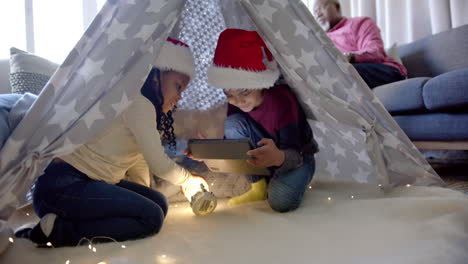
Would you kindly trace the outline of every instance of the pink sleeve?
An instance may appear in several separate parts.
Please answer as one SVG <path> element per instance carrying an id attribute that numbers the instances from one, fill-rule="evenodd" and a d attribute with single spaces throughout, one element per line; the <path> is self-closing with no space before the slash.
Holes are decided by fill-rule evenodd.
<path id="1" fill-rule="evenodd" d="M 357 39 L 357 44 L 358 50 L 354 54 L 354 62 L 383 62 L 385 57 L 385 52 L 383 42 L 380 35 L 380 30 L 377 26 L 372 19 L 366 17 L 358 22 L 354 29 L 356 33 Z"/>

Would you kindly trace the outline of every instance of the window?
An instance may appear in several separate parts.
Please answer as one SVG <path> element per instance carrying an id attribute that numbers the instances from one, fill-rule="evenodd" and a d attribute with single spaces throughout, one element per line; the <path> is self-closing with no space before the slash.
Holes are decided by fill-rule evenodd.
<path id="1" fill-rule="evenodd" d="M 62 62 L 74 46 L 97 13 L 104 4 L 106 0 L 2 0 L 0 3 L 0 33 L 2 36 L 0 43 L 0 59 L 9 58 L 9 47 L 15 47 L 28 51 L 58 63 Z"/>

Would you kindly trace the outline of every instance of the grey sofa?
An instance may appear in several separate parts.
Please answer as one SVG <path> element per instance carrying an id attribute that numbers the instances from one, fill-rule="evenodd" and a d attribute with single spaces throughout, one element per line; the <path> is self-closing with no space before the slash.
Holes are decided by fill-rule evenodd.
<path id="1" fill-rule="evenodd" d="M 449 149 L 468 150 L 468 25 L 459 27 L 398 47 L 403 63 L 408 68 L 408 79 L 377 87 L 373 91 L 403 130 L 419 149 Z"/>

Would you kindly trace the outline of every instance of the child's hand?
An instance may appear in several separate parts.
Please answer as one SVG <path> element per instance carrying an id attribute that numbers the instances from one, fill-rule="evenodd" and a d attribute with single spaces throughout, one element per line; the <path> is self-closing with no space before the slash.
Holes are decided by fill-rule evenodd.
<path id="1" fill-rule="evenodd" d="M 188 158 L 201 162 L 204 160 L 200 159 L 194 158 L 192 153 L 190 152 L 188 148 L 184 150 L 184 153 Z M 206 139 L 206 137 L 202 134 L 200 133 L 202 132 L 197 131 L 197 138 L 200 139 Z"/>
<path id="2" fill-rule="evenodd" d="M 285 157 L 284 152 L 278 149 L 276 145 L 272 139 L 264 138 L 257 143 L 260 147 L 253 150 L 248 151 L 246 154 L 253 157 L 253 160 L 246 160 L 251 164 L 259 167 L 263 167 L 280 166 L 284 163 Z"/>

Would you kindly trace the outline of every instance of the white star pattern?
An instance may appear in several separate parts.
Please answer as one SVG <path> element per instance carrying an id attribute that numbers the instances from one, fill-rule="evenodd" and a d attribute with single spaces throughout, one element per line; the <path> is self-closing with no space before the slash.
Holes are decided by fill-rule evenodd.
<path id="1" fill-rule="evenodd" d="M 278 0 L 280 1 L 275 1 L 275 3 L 279 4 L 283 9 L 287 8 L 288 4 L 288 1 L 286 0 Z"/>
<path id="2" fill-rule="evenodd" d="M 168 16 L 164 19 L 163 23 L 168 26 L 172 24 L 177 22 L 176 18 L 175 20 L 177 13 L 177 11 L 174 11 L 167 15 Z"/>
<path id="3" fill-rule="evenodd" d="M 155 25 L 153 24 L 149 25 L 143 25 L 138 33 L 134 35 L 134 38 L 139 38 L 145 41 L 149 38 L 154 31 L 155 29 Z"/>
<path id="4" fill-rule="evenodd" d="M 382 144 L 388 146 L 392 148 L 397 149 L 398 145 L 401 143 L 399 139 L 394 136 L 393 134 L 384 132 L 386 133 L 382 133 L 382 135 L 384 138 Z"/>
<path id="5" fill-rule="evenodd" d="M 74 151 L 77 147 L 81 145 L 82 144 L 74 144 L 68 137 L 66 138 L 65 138 L 63 146 L 52 151 L 54 155 L 58 156 L 65 155 L 66 155 Z"/>
<path id="6" fill-rule="evenodd" d="M 361 101 L 362 97 L 363 92 L 362 92 L 360 87 L 358 86 L 356 82 L 353 82 L 352 87 L 349 88 L 351 89 L 347 89 L 351 92 L 351 94 L 358 98 L 359 101 L 360 99 Z"/>
<path id="7" fill-rule="evenodd" d="M 325 168 L 327 172 L 328 171 L 334 178 L 339 173 L 338 164 L 339 163 L 327 160 L 326 163 L 327 161 L 327 167 Z"/>
<path id="8" fill-rule="evenodd" d="M 336 156 L 340 155 L 344 157 L 345 158 L 346 158 L 346 154 L 345 153 L 346 149 L 342 148 L 336 141 L 332 146 L 336 155 Z"/>
<path id="9" fill-rule="evenodd" d="M 151 0 L 149 5 L 145 10 L 145 12 L 153 13 L 157 13 L 166 5 L 167 1 L 159 0 Z"/>
<path id="10" fill-rule="evenodd" d="M 323 137 L 322 137 L 315 135 L 314 134 L 314 138 L 317 143 L 319 147 L 322 146 L 323 146 L 323 141 L 324 141 Z"/>
<path id="11" fill-rule="evenodd" d="M 349 67 L 352 67 L 350 63 L 340 59 L 339 58 L 336 62 L 338 66 L 345 74 L 349 74 L 350 72 Z"/>
<path id="12" fill-rule="evenodd" d="M 26 138 L 19 140 L 13 139 L 15 138 L 9 137 L 11 138 L 8 138 L 4 145 L 2 151 L 3 149 L 2 163 L 10 160 L 14 160 L 17 159 L 20 153 L 21 147 L 23 147 L 26 140 Z"/>
<path id="13" fill-rule="evenodd" d="M 264 16 L 267 20 L 268 19 L 271 23 L 273 19 L 273 15 L 276 11 L 277 13 L 277 9 L 271 6 L 270 5 L 268 1 L 264 1 L 262 5 L 261 6 L 260 11 L 260 15 Z"/>
<path id="14" fill-rule="evenodd" d="M 359 161 L 361 161 L 367 164 L 367 165 L 371 165 L 371 161 L 366 150 L 363 150 L 359 152 L 354 152 L 357 156 Z"/>
<path id="15" fill-rule="evenodd" d="M 68 65 L 70 66 L 60 66 L 60 67 L 52 76 L 49 80 L 49 85 L 53 85 L 51 86 L 54 87 L 55 92 L 56 91 L 61 87 L 65 80 L 67 80 L 69 75 L 70 70 L 72 66 L 73 65 Z"/>
<path id="16" fill-rule="evenodd" d="M 130 100 L 128 98 L 126 93 L 124 92 L 120 101 L 120 102 L 113 104 L 111 104 L 112 108 L 116 111 L 116 116 L 120 115 L 128 106 L 130 104 Z"/>
<path id="17" fill-rule="evenodd" d="M 100 108 L 101 102 L 99 101 L 91 108 L 89 112 L 85 113 L 82 119 L 89 130 L 94 122 L 100 119 L 105 119 L 105 117 L 100 110 Z"/>
<path id="18" fill-rule="evenodd" d="M 288 64 L 289 64 L 291 69 L 298 69 L 302 68 L 302 65 L 298 63 L 296 57 L 293 55 L 284 55 L 283 53 L 283 56 L 286 60 Z"/>
<path id="19" fill-rule="evenodd" d="M 298 59 L 305 67 L 308 71 L 313 66 L 319 66 L 319 64 L 316 60 L 314 55 L 315 55 L 314 53 L 310 53 L 306 52 L 302 49 L 301 50 L 301 55 L 299 59 Z"/>
<path id="20" fill-rule="evenodd" d="M 288 44 L 282 36 L 281 31 L 276 31 L 274 34 L 276 40 L 278 40 L 282 46 L 286 46 Z"/>
<path id="21" fill-rule="evenodd" d="M 370 174 L 370 172 L 369 171 L 365 171 L 360 167 L 358 167 L 358 172 L 352 174 L 352 178 L 356 180 L 357 182 L 362 183 L 367 183 L 368 177 Z"/>
<path id="22" fill-rule="evenodd" d="M 323 122 L 315 122 L 315 126 L 321 131 L 323 135 L 326 135 L 329 130 L 325 125 Z"/>
<path id="23" fill-rule="evenodd" d="M 319 80 L 321 88 L 324 88 L 330 91 L 333 91 L 333 84 L 338 81 L 337 80 L 329 75 L 327 70 L 325 70 L 323 74 L 319 74 L 315 77 Z"/>
<path id="24" fill-rule="evenodd" d="M 42 152 L 50 143 L 47 137 L 48 136 L 44 136 L 37 148 L 37 151 L 41 151 Z"/>
<path id="25" fill-rule="evenodd" d="M 129 24 L 119 22 L 118 19 L 114 19 L 110 27 L 106 32 L 109 32 L 107 42 L 107 44 L 110 44 L 112 41 L 117 40 L 126 40 L 127 38 L 126 34 L 125 36 L 125 31 L 129 26 Z"/>
<path id="26" fill-rule="evenodd" d="M 107 60 L 103 59 L 98 61 L 94 61 L 94 60 L 88 57 L 87 59 L 86 57 L 84 64 L 79 68 L 78 72 L 85 80 L 86 83 L 95 77 L 104 74 L 104 72 L 102 69 L 103 64 Z"/>
<path id="27" fill-rule="evenodd" d="M 305 39 L 309 39 L 308 38 L 309 27 L 308 29 L 302 22 L 295 19 L 294 18 L 292 22 L 293 22 L 295 26 L 295 31 L 294 36 L 300 36 L 302 35 Z"/>
<path id="28" fill-rule="evenodd" d="M 75 98 L 74 100 L 66 105 L 62 105 L 56 104 L 54 106 L 55 113 L 49 121 L 48 123 L 51 124 L 58 124 L 63 131 L 66 127 L 80 115 L 75 109 L 75 108 L 77 104 L 77 100 Z"/>
<path id="29" fill-rule="evenodd" d="M 81 40 L 80 38 L 80 41 L 76 44 L 74 48 L 78 54 L 81 54 L 83 50 L 87 43 L 89 43 L 89 37 L 85 34 L 84 33 Z"/>
<path id="30" fill-rule="evenodd" d="M 357 139 L 354 137 L 352 132 L 350 131 L 340 131 L 339 130 L 340 134 L 344 137 L 342 138 L 348 141 L 352 144 L 355 145 L 357 143 Z"/>

